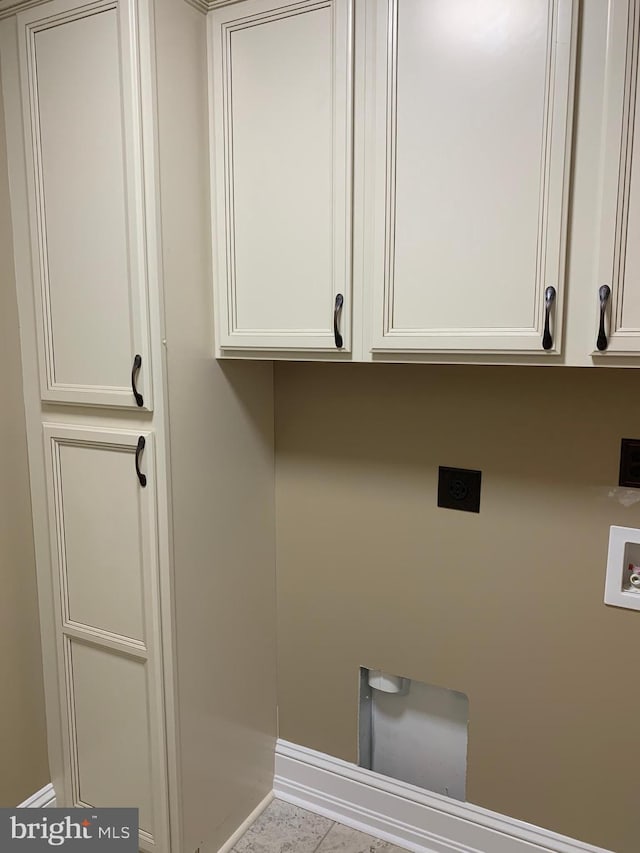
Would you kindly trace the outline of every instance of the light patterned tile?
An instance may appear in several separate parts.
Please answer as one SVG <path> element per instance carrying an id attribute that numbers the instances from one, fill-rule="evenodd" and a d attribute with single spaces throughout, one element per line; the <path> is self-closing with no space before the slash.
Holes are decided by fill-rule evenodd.
<path id="1" fill-rule="evenodd" d="M 234 850 L 238 853 L 313 853 L 332 826 L 332 821 L 279 800 L 274 800 L 253 824 L 236 844 Z"/>
<path id="2" fill-rule="evenodd" d="M 336 823 L 330 830 L 319 847 L 317 853 L 405 853 L 389 843 L 346 826 Z"/>

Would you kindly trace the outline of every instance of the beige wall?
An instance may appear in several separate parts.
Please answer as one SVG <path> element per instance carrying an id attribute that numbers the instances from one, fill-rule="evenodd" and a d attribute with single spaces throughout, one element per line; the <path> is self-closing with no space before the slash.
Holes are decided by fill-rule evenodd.
<path id="1" fill-rule="evenodd" d="M 0 99 L 0 386 L 2 398 L 0 410 L 0 806 L 14 806 L 49 782 L 46 744 L 42 670 L 38 621 L 34 556 L 27 463 L 17 308 L 14 276 L 6 162 L 5 138 L 2 104 Z"/>
<path id="2" fill-rule="evenodd" d="M 467 796 L 471 802 L 622 853 L 635 853 L 640 827 L 637 805 L 640 744 L 634 722 L 640 712 L 640 685 L 637 664 L 640 613 L 604 606 L 603 591 L 609 524 L 640 526 L 640 503 L 626 509 L 608 493 L 617 484 L 620 437 L 640 437 L 640 383 L 637 372 L 587 369 L 280 364 L 276 369 L 277 545 L 279 600 L 279 736 L 350 761 L 356 761 L 358 667 L 363 664 L 462 691 L 470 697 Z M 484 474 L 479 515 L 436 508 L 437 466 L 480 468 Z"/>

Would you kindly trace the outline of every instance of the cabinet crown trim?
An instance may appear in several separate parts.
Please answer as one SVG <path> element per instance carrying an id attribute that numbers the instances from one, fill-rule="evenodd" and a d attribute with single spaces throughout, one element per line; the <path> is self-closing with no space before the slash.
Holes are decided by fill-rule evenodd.
<path id="1" fill-rule="evenodd" d="M 12 16 L 26 9 L 42 5 L 50 0 L 0 0 L 0 19 Z M 205 14 L 209 11 L 213 9 L 230 5 L 240 0 L 186 0 L 184 1 Z"/>
<path id="2" fill-rule="evenodd" d="M 191 6 L 205 14 L 206 14 L 209 9 L 209 3 L 205 0 L 185 0 L 186 3 Z"/>
<path id="3" fill-rule="evenodd" d="M 0 19 L 6 18 L 16 14 L 24 10 L 41 5 L 42 5 L 49 0 L 0 0 Z"/>
<path id="4" fill-rule="evenodd" d="M 185 0 L 186 3 L 205 13 L 214 9 L 228 6 L 241 1 L 242 0 Z"/>

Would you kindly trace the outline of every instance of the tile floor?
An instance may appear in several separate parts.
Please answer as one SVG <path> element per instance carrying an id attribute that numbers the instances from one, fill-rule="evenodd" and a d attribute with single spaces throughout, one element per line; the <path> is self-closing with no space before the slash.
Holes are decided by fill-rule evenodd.
<path id="1" fill-rule="evenodd" d="M 398 847 L 320 816 L 279 800 L 274 800 L 236 844 L 234 849 L 235 853 L 407 853 Z"/>

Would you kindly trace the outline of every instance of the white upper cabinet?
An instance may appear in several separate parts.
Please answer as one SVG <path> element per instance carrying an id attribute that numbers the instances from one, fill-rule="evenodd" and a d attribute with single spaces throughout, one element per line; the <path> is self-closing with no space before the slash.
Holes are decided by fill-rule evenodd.
<path id="1" fill-rule="evenodd" d="M 220 1 L 210 14 L 214 267 L 218 357 L 634 366 L 640 355 L 640 144 L 640 0 L 317 0 L 277 4 L 275 0 Z M 341 294 L 345 303 L 336 316 L 343 347 L 334 344 L 334 307 Z"/>
<path id="2" fill-rule="evenodd" d="M 640 355 L 640 89 L 638 77 L 640 34 L 640 4 L 635 0 L 611 0 L 610 7 L 605 95 L 603 158 L 603 177 L 599 261 L 597 269 L 598 279 L 593 282 L 592 299 L 596 314 L 593 331 L 593 355 Z"/>
<path id="3" fill-rule="evenodd" d="M 129 6 L 100 1 L 79 9 L 76 0 L 56 0 L 43 6 L 35 6 L 17 16 L 23 98 L 32 264 L 42 400 L 53 402 L 151 409 L 151 392 L 146 295 L 146 258 L 144 229 L 137 51 L 129 51 L 122 46 L 136 44 Z M 138 397 L 133 393 L 132 378 L 137 383 Z"/>
<path id="4" fill-rule="evenodd" d="M 364 158 L 373 162 L 364 217 L 369 217 L 366 252 L 370 254 L 373 291 L 371 351 L 519 353 L 544 350 L 560 353 L 565 265 L 565 240 L 577 2 L 565 0 L 375 0 L 366 6 L 370 61 L 367 70 L 368 123 Z M 547 298 L 549 306 L 549 335 L 544 336 Z"/>
<path id="5" fill-rule="evenodd" d="M 351 264 L 352 65 L 352 3 L 348 0 L 306 0 L 290 3 L 273 0 L 249 0 L 214 10 L 210 17 L 210 48 L 212 67 L 213 142 L 215 276 L 217 295 L 217 345 L 223 355 L 241 351 L 314 351 L 335 357 L 350 352 L 352 307 Z"/>

